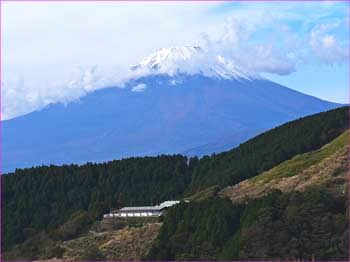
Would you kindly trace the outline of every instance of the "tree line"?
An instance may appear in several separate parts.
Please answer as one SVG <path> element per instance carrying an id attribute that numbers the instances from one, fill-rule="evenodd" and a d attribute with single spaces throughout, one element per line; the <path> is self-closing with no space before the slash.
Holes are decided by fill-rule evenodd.
<path id="1" fill-rule="evenodd" d="M 296 155 L 317 149 L 334 139 L 348 127 L 348 106 L 296 120 L 275 128 L 256 137 L 227 152 L 201 158 L 194 157 L 190 158 L 180 155 L 163 155 L 156 157 L 136 157 L 102 163 L 88 163 L 84 165 L 43 166 L 23 169 L 18 169 L 13 173 L 2 175 L 2 250 L 6 251 L 15 245 L 24 241 L 34 234 L 44 231 L 48 232 L 56 229 L 68 221 L 74 213 L 87 211 L 90 217 L 89 221 L 100 219 L 102 215 L 111 209 L 134 205 L 154 205 L 166 200 L 179 199 L 193 194 L 211 186 L 217 185 L 221 188 L 238 183 L 243 180 L 254 176 Z"/>

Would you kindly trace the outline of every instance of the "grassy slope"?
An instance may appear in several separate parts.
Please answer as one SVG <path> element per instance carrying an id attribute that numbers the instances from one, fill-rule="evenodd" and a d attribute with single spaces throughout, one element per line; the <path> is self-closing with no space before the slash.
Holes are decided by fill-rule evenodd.
<path id="1" fill-rule="evenodd" d="M 219 186 L 215 185 L 207 188 L 206 189 L 196 193 L 193 195 L 189 197 L 185 198 L 185 200 L 192 201 L 201 201 L 215 197 L 220 189 Z"/>
<path id="2" fill-rule="evenodd" d="M 211 210 L 212 206 L 205 204 L 211 202 L 217 207 L 221 201 L 216 198 L 218 186 L 210 187 L 187 198 L 192 200 L 182 213 L 191 214 L 192 220 L 195 216 L 195 222 L 190 223 L 191 218 L 181 217 L 180 207 L 165 219 L 164 225 L 168 227 L 162 228 L 146 260 L 163 260 L 168 258 L 190 260 L 210 259 L 229 260 L 237 259 L 244 260 L 258 259 L 311 260 L 312 258 L 321 260 L 344 259 L 347 255 L 347 232 L 348 227 L 346 193 L 349 147 L 349 131 L 346 131 L 335 139 L 318 150 L 299 155 L 253 178 L 244 181 L 237 185 L 226 188 L 217 194 L 222 197 L 229 197 L 234 205 L 228 210 L 226 215 L 238 219 L 238 224 L 231 219 L 228 225 L 234 225 L 232 231 L 215 232 L 215 238 L 219 244 L 214 245 L 210 231 L 217 224 L 226 225 L 224 221 L 218 221 L 224 214 L 221 209 L 220 217 L 213 214 L 200 214 L 201 210 Z M 174 229 L 169 232 L 169 224 Z M 188 224 L 190 229 L 185 229 Z"/>
<path id="3" fill-rule="evenodd" d="M 73 239 L 65 241 L 52 239 L 49 234 L 43 233 L 39 234 L 29 239 L 25 242 L 16 246 L 9 252 L 5 252 L 2 257 L 6 260 L 28 260 L 52 259 L 61 258 L 67 260 L 76 260 L 80 261 L 89 260 L 140 260 L 149 250 L 153 241 L 157 236 L 162 223 L 146 223 L 139 227 L 124 227 L 118 230 L 113 230 L 97 233 L 92 231 L 80 235 Z"/>
<path id="4" fill-rule="evenodd" d="M 66 242 L 62 245 L 64 249 L 63 258 L 69 260 L 125 260 L 123 261 L 132 260 L 140 260 L 149 250 L 153 241 L 157 235 L 161 226 L 161 223 L 149 223 L 137 228 L 130 228 L 126 227 L 120 230 L 95 234 L 91 234 L 75 239 Z"/>
<path id="5" fill-rule="evenodd" d="M 284 177 L 290 177 L 298 174 L 302 171 L 308 168 L 313 165 L 318 164 L 326 158 L 331 156 L 339 150 L 343 149 L 349 142 L 349 132 L 345 132 L 330 143 L 324 146 L 320 149 L 309 153 L 298 155 L 287 161 L 264 173 L 249 180 L 254 184 L 261 182 L 265 183 L 270 181 L 273 179 L 278 179 Z"/>
<path id="6" fill-rule="evenodd" d="M 348 119 L 349 107 L 343 107 L 338 109 L 313 115 L 290 122 L 270 130 L 255 137 L 242 144 L 238 147 L 226 152 L 208 157 L 203 157 L 195 167 L 192 173 L 192 181 L 186 191 L 187 196 L 203 190 L 211 186 L 218 185 L 222 188 L 230 185 L 234 185 L 244 180 L 254 177 L 299 154 L 303 154 L 320 148 L 334 139 L 348 128 Z"/>
<path id="7" fill-rule="evenodd" d="M 289 160 L 284 162 L 268 171 L 250 179 L 244 181 L 234 186 L 223 189 L 219 194 L 222 196 L 228 196 L 233 200 L 239 202 L 252 198 L 260 197 L 273 189 L 278 189 L 287 192 L 294 190 L 304 190 L 313 185 L 327 184 L 333 186 L 341 184 L 345 185 L 348 159 L 349 131 L 346 131 L 331 142 L 318 150 L 296 156 Z"/>

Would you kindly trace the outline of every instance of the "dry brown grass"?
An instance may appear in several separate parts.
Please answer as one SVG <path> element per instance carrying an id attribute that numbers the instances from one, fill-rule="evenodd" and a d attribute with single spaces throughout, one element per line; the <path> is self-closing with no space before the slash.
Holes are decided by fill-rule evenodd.
<path id="1" fill-rule="evenodd" d="M 153 241 L 157 236 L 161 226 L 161 223 L 150 223 L 138 228 L 125 228 L 119 231 L 109 240 L 100 246 L 99 248 L 107 259 L 114 260 L 138 260 L 142 257 L 145 256 L 151 247 Z"/>
<path id="2" fill-rule="evenodd" d="M 161 226 L 161 223 L 147 223 L 141 227 L 133 228 L 125 227 L 119 230 L 99 233 L 91 234 L 63 243 L 63 247 L 66 249 L 63 257 L 66 260 L 82 260 L 82 259 L 88 250 L 95 249 L 103 256 L 104 260 L 121 260 L 125 261 L 136 260 L 140 260 L 150 249 L 153 241 L 157 236 Z"/>
<path id="3" fill-rule="evenodd" d="M 324 159 L 319 163 L 312 165 L 304 170 L 303 170 L 292 176 L 277 176 L 274 178 L 264 179 L 264 174 L 262 174 L 260 179 L 255 179 L 254 181 L 246 180 L 236 185 L 226 188 L 219 192 L 219 196 L 224 197 L 229 197 L 234 202 L 242 203 L 250 199 L 260 197 L 274 189 L 278 189 L 284 192 L 289 192 L 294 190 L 299 191 L 304 191 L 309 187 L 322 185 L 329 189 L 329 191 L 335 194 L 345 194 L 346 183 L 347 179 L 347 172 L 349 169 L 349 146 L 344 146 L 328 157 Z"/>

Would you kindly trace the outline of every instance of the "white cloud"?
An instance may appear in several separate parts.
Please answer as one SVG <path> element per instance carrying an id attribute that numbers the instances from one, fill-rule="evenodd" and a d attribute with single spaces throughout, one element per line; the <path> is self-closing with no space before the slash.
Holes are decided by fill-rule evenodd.
<path id="1" fill-rule="evenodd" d="M 25 81 L 23 77 L 21 76 L 7 74 L 2 84 L 2 119 L 4 120 L 37 110 L 51 103 L 61 102 L 65 104 L 76 100 L 90 92 L 105 87 L 114 83 L 118 83 L 118 79 L 107 78 L 105 73 L 96 66 L 87 69 L 79 68 L 74 69 L 67 81 L 47 82 L 42 83 L 39 81 Z"/>
<path id="2" fill-rule="evenodd" d="M 320 25 L 316 27 L 312 30 L 310 34 L 310 38 L 309 42 L 313 52 L 320 62 L 332 65 L 332 64 L 341 63 L 345 62 L 349 56 L 347 47 L 342 47 L 338 42 L 335 35 L 331 34 L 332 30 L 337 29 L 340 25 L 339 21 L 338 23 L 328 23 Z"/>
<path id="3" fill-rule="evenodd" d="M 215 7 L 218 3 L 199 3 L 170 2 L 164 3 L 146 2 L 142 3 L 122 2 L 75 2 L 7 2 L 2 4 L 2 23 L 3 43 L 2 47 L 3 61 L 2 106 L 1 111 L 2 119 L 8 119 L 41 108 L 51 102 L 64 102 L 100 87 L 104 83 L 118 83 L 129 74 L 129 66 L 138 62 L 144 56 L 157 49 L 162 47 L 197 43 L 202 29 L 215 23 L 208 11 Z M 93 64 L 99 65 L 99 70 L 85 71 Z M 23 79 L 19 81 L 9 81 L 10 78 Z M 82 69 L 73 69 L 77 66 Z"/>
<path id="4" fill-rule="evenodd" d="M 332 48 L 336 45 L 336 41 L 334 36 L 332 35 L 327 35 L 325 36 L 321 39 L 322 43 L 325 48 Z"/>
<path id="5" fill-rule="evenodd" d="M 41 108 L 50 103 L 72 101 L 87 93 L 107 85 L 122 85 L 130 77 L 136 76 L 129 72 L 129 66 L 138 63 L 141 59 L 159 48 L 172 46 L 201 45 L 207 48 L 207 56 L 196 59 L 198 64 L 212 63 L 219 54 L 231 59 L 245 71 L 256 74 L 267 72 L 280 75 L 290 74 L 296 70 L 299 61 L 310 61 L 310 54 L 314 54 L 320 62 L 328 64 L 344 62 L 344 44 L 332 30 L 337 28 L 322 29 L 321 22 L 325 23 L 332 12 L 347 12 L 341 3 L 237 3 L 203 2 L 199 3 L 177 2 L 21 2 L 7 1 L 2 4 L 3 60 L 2 106 L 1 111 L 3 119 L 11 118 Z M 199 71 L 197 66 L 182 65 L 185 71 L 194 73 Z M 299 31 L 289 22 L 302 24 Z M 259 37 L 260 32 L 267 32 L 265 38 Z M 89 67 L 95 63 L 99 67 Z"/>
<path id="6" fill-rule="evenodd" d="M 258 23 L 250 24 L 244 20 L 238 20 L 231 17 L 226 22 L 224 26 L 223 34 L 216 39 L 211 39 L 207 34 L 202 34 L 203 40 L 210 51 L 215 55 L 219 54 L 229 59 L 233 60 L 238 67 L 250 75 L 258 75 L 262 73 L 272 73 L 282 75 L 289 74 L 295 71 L 297 61 L 294 56 L 291 55 L 292 49 L 285 50 L 287 49 L 285 47 L 277 46 L 274 41 L 270 41 L 263 43 L 254 43 L 253 38 L 253 34 L 260 30 Z M 262 21 L 259 26 L 267 26 Z M 270 21 L 275 20 L 271 18 Z"/>
<path id="7" fill-rule="evenodd" d="M 135 86 L 132 88 L 132 92 L 144 92 L 146 88 L 146 85 L 142 83 L 140 84 L 139 84 Z"/>
<path id="8" fill-rule="evenodd" d="M 168 84 L 172 86 L 175 86 L 182 83 L 182 80 L 180 79 L 174 79 L 170 80 Z"/>

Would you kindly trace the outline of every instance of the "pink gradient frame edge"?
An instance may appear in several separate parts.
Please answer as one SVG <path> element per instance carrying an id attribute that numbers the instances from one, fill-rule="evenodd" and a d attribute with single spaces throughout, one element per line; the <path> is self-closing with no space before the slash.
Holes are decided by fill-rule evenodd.
<path id="1" fill-rule="evenodd" d="M 0 110 L 2 105 L 2 94 L 1 92 L 3 75 L 2 46 L 3 35 L 2 28 L 2 2 L 102 2 L 100 3 L 107 2 L 281 2 L 279 3 L 288 2 L 348 2 L 348 39 L 349 37 L 348 46 L 348 53 L 350 56 L 350 0 L 0 0 Z M 2 125 L 1 112 L 0 115 L 0 205 L 0 245 L 1 243 L 0 252 L 0 261 L 4 261 L 2 259 L 2 142 Z M 274 262 L 278 261 L 285 262 L 295 262 L 295 260 L 271 260 L 257 259 L 255 260 L 233 260 L 239 262 Z M 350 105 L 350 61 L 348 64 L 348 101 Z M 350 168 L 348 171 L 348 204 L 350 201 Z M 348 232 L 348 258 L 347 262 L 350 262 L 350 235 Z M 61 259 L 54 260 L 50 259 L 51 260 L 37 260 L 40 261 L 55 261 L 59 262 L 68 261 L 74 261 Z M 6 261 L 21 262 L 26 262 L 32 260 L 8 260 Z M 337 261 L 339 262 L 344 260 L 322 260 L 322 262 L 332 262 Z M 350 128 L 350 106 L 349 108 L 349 130 Z M 350 217 L 350 206 L 348 206 L 348 217 Z M 350 161 L 350 151 L 347 159 Z M 227 262 L 225 261 L 215 260 L 218 262 Z M 350 134 L 348 138 L 350 146 Z M 201 262 L 206 262 L 205 260 L 201 260 Z M 112 260 L 103 260 L 106 261 L 114 261 Z M 93 262 L 91 261 L 84 261 L 87 262 Z M 349 226 L 349 232 L 350 230 L 350 224 Z M 168 260 L 162 261 L 167 262 Z M 125 262 L 130 262 L 128 261 L 122 261 Z M 316 262 L 319 260 L 314 260 Z"/>

